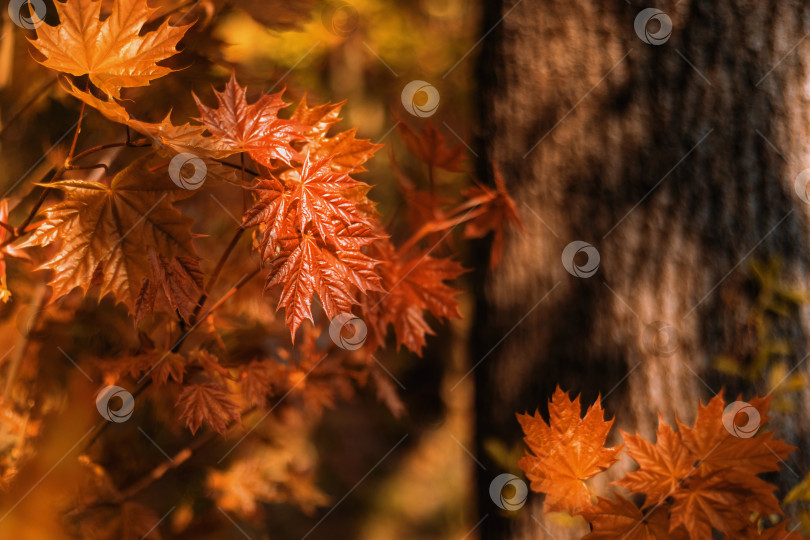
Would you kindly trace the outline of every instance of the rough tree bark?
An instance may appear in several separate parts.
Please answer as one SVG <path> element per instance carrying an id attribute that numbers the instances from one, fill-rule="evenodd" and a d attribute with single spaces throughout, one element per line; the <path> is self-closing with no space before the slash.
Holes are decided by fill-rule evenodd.
<path id="1" fill-rule="evenodd" d="M 479 67 L 481 83 L 480 175 L 490 177 L 489 162 L 498 166 L 519 206 L 527 231 L 509 237 L 501 266 L 490 272 L 481 270 L 471 357 L 477 389 L 477 449 L 486 470 L 479 470 L 479 533 L 481 538 L 565 538 L 571 536 L 544 519 L 538 494 L 515 516 L 503 517 L 489 498 L 488 483 L 503 470 L 484 451 L 483 442 L 493 437 L 512 445 L 521 439 L 514 413 L 544 408 L 557 383 L 591 403 L 600 392 L 609 416 L 616 415 L 616 427 L 652 437 L 659 412 L 667 419 L 693 420 L 697 402 L 726 385 L 728 395 L 767 393 L 771 387 L 722 377 L 710 366 L 719 353 L 751 358 L 757 346 L 744 329 L 753 295 L 748 269 L 751 260 L 779 260 L 786 281 L 808 283 L 808 207 L 795 192 L 794 179 L 810 165 L 810 39 L 810 3 L 784 0 L 687 0 L 643 3 L 608 0 L 486 1 L 483 32 L 496 28 L 483 40 Z M 801 449 L 789 464 L 796 473 L 807 474 L 810 426 L 801 424 L 810 403 L 806 393 L 793 397 L 797 413 L 776 418 L 777 428 Z M 658 7 L 673 20 L 671 39 L 658 46 L 645 43 L 634 32 L 634 18 L 645 7 Z M 600 254 L 599 270 L 590 278 L 573 277 L 561 264 L 562 249 L 576 239 L 592 244 Z M 787 363 L 795 367 L 807 355 L 807 309 L 801 308 L 777 330 L 792 343 Z M 790 472 L 778 479 L 783 488 L 798 481 Z"/>

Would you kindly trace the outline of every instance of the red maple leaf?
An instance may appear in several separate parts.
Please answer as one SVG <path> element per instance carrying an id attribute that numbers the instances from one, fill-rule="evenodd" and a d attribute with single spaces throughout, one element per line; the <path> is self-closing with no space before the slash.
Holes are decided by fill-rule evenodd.
<path id="1" fill-rule="evenodd" d="M 493 233 L 490 258 L 490 267 L 498 266 L 502 253 L 505 227 L 510 224 L 518 227 L 525 232 L 522 222 L 517 212 L 515 203 L 507 191 L 501 174 L 496 167 L 494 171 L 495 190 L 480 184 L 464 190 L 464 196 L 473 201 L 481 200 L 482 210 L 476 210 L 477 214 L 465 227 L 464 234 L 465 238 L 482 238 L 490 232 Z"/>
<path id="2" fill-rule="evenodd" d="M 351 311 L 351 306 L 358 303 L 358 293 L 381 289 L 381 279 L 374 270 L 379 261 L 361 252 L 360 248 L 379 239 L 368 229 L 359 224 L 351 227 L 344 227 L 335 231 L 334 245 L 328 246 L 311 233 L 304 234 L 299 241 L 285 242 L 282 253 L 273 262 L 273 267 L 268 278 L 266 289 L 282 286 L 282 290 L 277 309 L 285 308 L 285 318 L 293 339 L 298 328 L 305 319 L 313 320 L 311 308 L 312 297 L 317 293 L 326 314 L 330 319 L 342 313 Z"/>
<path id="3" fill-rule="evenodd" d="M 395 251 L 392 245 L 386 242 L 379 242 L 374 245 L 376 257 L 385 262 L 380 268 L 384 293 L 372 293 L 364 297 L 362 308 L 363 318 L 373 331 L 372 343 L 379 346 L 383 344 L 388 324 L 393 324 L 398 348 L 403 345 L 420 356 L 426 341 L 426 336 L 434 334 L 425 318 L 427 310 L 439 319 L 459 317 L 458 303 L 455 298 L 458 291 L 444 282 L 456 278 L 465 271 L 460 264 L 450 259 L 431 257 L 428 251 L 417 253 L 411 256 Z"/>
<path id="4" fill-rule="evenodd" d="M 288 105 L 281 98 L 283 91 L 275 94 L 263 95 L 251 105 L 246 101 L 246 88 L 239 86 L 233 73 L 223 92 L 214 91 L 219 107 L 215 109 L 204 105 L 197 96 L 193 94 L 201 115 L 199 119 L 216 138 L 232 151 L 246 151 L 254 160 L 270 168 L 274 166 L 273 160 L 279 160 L 289 165 L 292 159 L 299 158 L 299 154 L 290 146 L 291 141 L 304 140 L 303 133 L 307 127 L 293 120 L 278 119 L 277 112 Z"/>
<path id="5" fill-rule="evenodd" d="M 426 164 L 454 172 L 463 172 L 467 169 L 463 165 L 466 155 L 466 150 L 463 144 L 459 144 L 453 147 L 448 146 L 446 139 L 431 121 L 427 122 L 419 134 L 405 122 L 400 120 L 397 125 L 397 129 L 404 143 L 413 154 Z"/>
<path id="6" fill-rule="evenodd" d="M 224 434 L 230 421 L 240 421 L 239 407 L 230 399 L 228 394 L 223 387 L 215 383 L 207 382 L 200 384 L 192 384 L 185 386 L 177 401 L 177 406 L 182 406 L 181 419 L 186 419 L 186 423 L 193 435 L 205 420 L 217 433 Z"/>
<path id="7" fill-rule="evenodd" d="M 290 207 L 294 209 L 299 230 L 305 233 L 308 224 L 312 223 L 322 239 L 332 243 L 336 242 L 335 231 L 341 224 L 348 225 L 355 223 L 369 224 L 358 211 L 356 202 L 345 197 L 346 192 L 363 184 L 353 179 L 345 173 L 334 173 L 330 166 L 331 157 L 326 157 L 313 162 L 308 152 L 301 168 L 285 173 L 285 184 L 291 188 L 291 196 L 294 202 Z"/>
<path id="8" fill-rule="evenodd" d="M 356 128 L 341 132 L 331 137 L 327 137 L 330 128 L 341 119 L 338 115 L 346 101 L 333 104 L 329 103 L 314 107 L 308 107 L 304 96 L 290 118 L 307 126 L 306 134 L 307 142 L 302 151 L 310 153 L 316 160 L 330 157 L 329 167 L 336 172 L 347 173 L 358 173 L 366 170 L 363 165 L 382 145 L 372 143 L 368 140 L 355 138 Z"/>

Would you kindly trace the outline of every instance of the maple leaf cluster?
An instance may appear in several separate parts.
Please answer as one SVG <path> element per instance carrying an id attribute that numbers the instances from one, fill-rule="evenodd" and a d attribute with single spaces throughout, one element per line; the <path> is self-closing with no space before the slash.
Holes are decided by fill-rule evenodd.
<path id="1" fill-rule="evenodd" d="M 215 92 L 217 107 L 210 107 L 192 93 L 200 114 L 197 122 L 175 126 L 168 115 L 160 124 L 135 120 L 120 102 L 122 89 L 146 85 L 172 70 L 155 64 L 177 53 L 176 47 L 190 25 L 173 26 L 164 20 L 156 30 L 141 32 L 154 13 L 143 0 L 113 2 L 112 12 L 102 22 L 99 1 L 73 0 L 56 4 L 61 24 L 40 27 L 32 43 L 43 57 L 41 63 L 64 74 L 59 78 L 65 90 L 110 119 L 149 137 L 157 149 L 103 183 L 84 181 L 71 167 L 47 187 L 65 192 L 65 201 L 44 210 L 45 221 L 21 246 L 48 246 L 61 240 L 61 250 L 40 267 L 54 271 L 54 296 L 97 285 L 128 306 L 136 320 L 165 304 L 194 325 L 194 292 L 208 293 L 192 242 L 191 221 L 172 204 L 194 194 L 170 183 L 159 161 L 176 153 L 191 153 L 203 159 L 211 176 L 248 188 L 254 202 L 243 214 L 242 228 L 258 227 L 258 251 L 268 270 L 266 289 L 280 291 L 277 309 L 283 308 L 292 339 L 305 319 L 314 323 L 313 301 L 316 296 L 328 320 L 355 309 L 371 330 L 370 347 L 383 346 L 389 325 L 393 327 L 398 344 L 420 354 L 431 329 L 424 315 L 429 312 L 439 320 L 459 316 L 454 289 L 445 284 L 464 272 L 458 262 L 430 254 L 442 240 L 422 249 L 430 235 L 446 236 L 454 227 L 467 221 L 465 235 L 473 239 L 494 231 L 493 262 L 497 262 L 504 225 L 520 221 L 498 173 L 495 190 L 480 185 L 462 194 L 468 198 L 449 210 L 433 192 L 434 169 L 463 172 L 464 145 L 451 146 L 430 121 L 419 133 L 400 120 L 396 125 L 407 147 L 428 166 L 432 191 L 419 190 L 393 163 L 414 212 L 433 218 L 419 223 L 418 230 L 399 249 L 391 243 L 368 194 L 370 186 L 353 178 L 381 146 L 355 137 L 355 129 L 330 135 L 345 102 L 310 107 L 304 97 L 287 120 L 277 114 L 288 105 L 279 93 L 262 95 L 252 103 L 233 73 L 223 92 Z M 222 160 L 237 154 L 242 157 L 242 176 L 236 179 L 235 167 Z M 245 178 L 245 157 L 255 164 L 254 179 Z M 77 77 L 87 77 L 86 88 L 80 91 Z M 126 53 L 112 54 L 116 47 Z"/>
<path id="2" fill-rule="evenodd" d="M 133 337 L 124 350 L 92 361 L 107 385 L 129 378 L 137 385 L 136 396 L 150 387 L 149 399 L 176 409 L 169 422 L 181 421 L 194 438 L 202 429 L 225 437 L 257 409 L 290 428 L 294 411 L 304 432 L 320 414 L 371 381 L 379 397 L 397 418 L 405 412 L 396 390 L 372 354 L 387 344 L 390 328 L 397 346 L 421 355 L 435 323 L 461 315 L 453 283 L 465 270 L 453 256 L 452 233 L 457 226 L 466 239 L 493 234 L 492 264 L 497 263 L 506 226 L 521 223 L 498 171 L 493 186 L 458 187 L 459 173 L 467 173 L 465 142 L 453 146 L 431 121 L 418 130 L 400 119 L 396 125 L 404 146 L 426 167 L 426 178 L 413 178 L 391 157 L 391 169 L 401 189 L 408 229 L 390 233 L 369 194 L 371 186 L 357 179 L 381 145 L 357 137 L 356 128 L 337 131 L 345 101 L 310 105 L 305 95 L 291 108 L 282 91 L 251 98 L 233 70 L 223 89 L 214 89 L 212 99 L 189 92 L 186 98 L 196 104 L 198 115 L 176 124 L 169 112 L 159 121 L 139 120 L 126 108 L 137 90 L 175 71 L 164 63 L 176 54 L 193 22 L 175 23 L 142 0 L 70 0 L 54 2 L 58 24 L 40 24 L 30 39 L 36 61 L 56 72 L 61 89 L 81 102 L 78 125 L 66 159 L 38 184 L 42 196 L 19 228 L 9 224 L 9 200 L 0 201 L 0 302 L 10 297 L 5 271 L 6 257 L 16 257 L 47 273 L 52 295 L 43 295 L 43 312 L 72 295 L 110 297 L 127 308 Z M 309 460 L 288 471 L 286 458 L 270 464 L 240 452 L 231 472 L 215 471 L 208 481 L 221 505 L 251 514 L 258 502 L 293 500 L 307 510 L 327 500 L 310 482 L 314 477 Z M 194 220 L 187 209 L 205 186 L 184 184 L 189 167 L 202 168 L 207 182 L 243 195 L 234 236 L 210 272 L 195 246 Z M 264 293 L 271 306 L 246 351 L 223 340 L 215 311 L 259 273 L 265 276 Z M 133 490 L 115 488 L 103 467 L 86 459 L 95 486 L 80 515 L 106 497 L 118 505 L 116 517 L 93 515 L 91 529 L 104 526 L 115 536 L 132 519 L 139 537 L 158 525 L 151 509 L 131 501 Z M 86 112 L 94 111 L 126 130 L 126 140 L 82 149 L 78 139 Z M 337 345 L 329 324 L 345 313 L 359 318 L 368 331 L 363 348 L 356 352 Z M 217 282 L 229 262 L 253 268 L 210 307 Z M 237 485 L 249 469 L 257 472 L 252 481 Z M 259 452 L 277 457 L 277 450 L 266 447 Z M 10 477 L 18 459 L 6 467 Z M 175 158 L 185 159 L 178 172 Z"/>
<path id="3" fill-rule="evenodd" d="M 619 493 L 612 499 L 599 496 L 596 502 L 585 481 L 608 469 L 618 458 L 623 446 L 604 447 L 613 421 L 606 421 L 598 398 L 582 419 L 579 396 L 572 401 L 558 386 L 549 404 L 549 423 L 538 413 L 517 415 L 529 450 L 518 464 L 531 482 L 531 490 L 545 494 L 544 508 L 546 512 L 562 511 L 583 516 L 593 528 L 587 539 L 707 539 L 716 531 L 730 538 L 761 538 L 800 539 L 799 535 L 787 530 L 785 521 L 763 530 L 765 518 L 783 513 L 774 494 L 776 488 L 758 475 L 780 470 L 781 465 L 794 448 L 767 431 L 761 431 L 754 437 L 736 437 L 724 425 L 725 404 L 721 393 L 699 407 L 694 425 L 688 426 L 676 420 L 677 430 L 660 420 L 654 444 L 640 436 L 621 432 L 627 453 L 639 467 L 613 483 L 629 492 L 644 497 L 641 506 Z M 770 398 L 755 398 L 748 403 L 759 413 L 762 424 L 767 421 Z"/>

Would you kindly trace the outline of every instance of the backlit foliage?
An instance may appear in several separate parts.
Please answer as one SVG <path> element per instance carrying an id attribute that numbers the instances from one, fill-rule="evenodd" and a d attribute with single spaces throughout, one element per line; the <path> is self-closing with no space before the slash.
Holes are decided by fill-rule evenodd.
<path id="1" fill-rule="evenodd" d="M 753 437 L 733 436 L 724 423 L 725 401 L 720 393 L 706 405 L 700 404 L 694 426 L 676 421 L 677 430 L 660 419 L 655 443 L 638 436 L 622 432 L 625 451 L 639 467 L 612 484 L 625 489 L 608 498 L 594 495 L 585 481 L 608 469 L 616 461 L 622 446 L 604 447 L 613 420 L 605 421 L 599 399 L 581 419 L 579 396 L 573 401 L 558 387 L 549 405 L 550 420 L 547 424 L 540 415 L 518 415 L 529 451 L 518 463 L 531 481 L 531 490 L 545 494 L 544 510 L 548 512 L 562 511 L 582 516 L 591 524 L 592 532 L 585 537 L 589 540 L 622 538 L 635 539 L 705 539 L 720 531 L 727 538 L 761 538 L 800 539 L 800 535 L 786 528 L 786 520 L 771 527 L 771 516 L 784 514 L 775 495 L 776 487 L 759 475 L 780 470 L 793 447 L 776 438 L 773 433 L 762 429 Z M 755 398 L 749 402 L 765 424 L 771 398 Z M 628 498 L 630 494 L 637 496 L 640 504 Z"/>
<path id="2" fill-rule="evenodd" d="M 179 105 L 194 102 L 199 113 L 179 121 L 165 110 L 160 121 L 139 120 L 136 112 L 150 105 L 130 98 L 129 89 L 159 84 L 158 79 L 179 75 L 169 63 L 188 34 L 205 23 L 204 11 L 217 3 L 185 5 L 167 12 L 150 7 L 145 0 L 68 0 L 56 3 L 58 20 L 30 32 L 31 56 L 56 76 L 62 91 L 78 100 L 81 112 L 70 148 L 36 187 L 42 195 L 37 202 L 9 209 L 9 199 L 0 200 L 0 301 L 15 295 L 5 280 L 8 255 L 39 283 L 39 296 L 24 320 L 26 338 L 41 326 L 75 318 L 84 298 L 118 305 L 128 324 L 100 321 L 93 337 L 116 344 L 114 348 L 100 344 L 81 367 L 101 377 L 101 387 L 114 384 L 131 389 L 139 408 L 148 400 L 161 430 L 189 442 L 152 469 L 134 471 L 103 458 L 97 447 L 110 443 L 108 422 L 97 423 L 82 443 L 82 480 L 64 516 L 73 533 L 95 538 L 160 538 L 160 513 L 139 497 L 215 439 L 232 442 L 226 461 L 208 463 L 207 492 L 220 508 L 247 518 L 260 517 L 264 503 L 292 503 L 308 514 L 330 500 L 315 484 L 316 453 L 308 437 L 321 415 L 371 382 L 380 400 L 398 417 L 406 413 L 395 388 L 372 354 L 393 343 L 420 356 L 437 322 L 460 316 L 455 281 L 465 271 L 452 251 L 455 228 L 471 239 L 494 233 L 492 260 L 496 261 L 504 227 L 520 221 L 500 178 L 494 188 L 478 184 L 450 199 L 437 196 L 437 171 L 467 172 L 465 145 L 451 145 L 432 122 L 417 130 L 400 121 L 399 130 L 408 149 L 426 165 L 426 179 L 412 178 L 394 162 L 390 180 L 402 188 L 408 215 L 423 216 L 395 238 L 375 206 L 373 187 L 358 179 L 381 145 L 356 137 L 356 129 L 340 126 L 344 102 L 316 104 L 318 99 L 303 97 L 293 105 L 281 92 L 260 94 L 240 83 L 235 69 L 224 87 L 215 88 L 214 101 L 188 91 L 171 97 Z M 42 415 L 59 404 L 33 409 L 31 395 L 38 365 L 21 350 L 12 364 L 23 369 L 25 378 L 10 370 L 0 424 L 0 482 L 8 487 L 27 456 L 36 451 Z M 210 262 L 199 255 L 201 209 L 216 188 L 237 193 L 243 204 L 223 210 L 234 215 L 233 232 L 216 240 L 221 257 Z M 263 275 L 265 323 L 219 319 L 217 310 Z M 342 347 L 330 330 L 330 322 L 341 313 L 356 316 L 369 331 L 361 348 Z M 93 120 L 116 124 L 121 138 L 92 147 L 83 145 Z M 204 184 L 190 189 L 175 177 L 189 178 L 201 165 L 206 172 Z M 194 509 L 182 501 L 175 520 L 194 520 Z M 9 210 L 25 217 L 12 221 Z"/>

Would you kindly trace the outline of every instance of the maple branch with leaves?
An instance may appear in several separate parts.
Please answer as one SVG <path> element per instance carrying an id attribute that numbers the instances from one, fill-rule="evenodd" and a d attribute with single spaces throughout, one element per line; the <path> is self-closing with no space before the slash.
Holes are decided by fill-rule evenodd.
<path id="1" fill-rule="evenodd" d="M 433 329 L 427 321 L 431 315 L 439 322 L 461 315 L 452 282 L 465 271 L 448 253 L 454 229 L 468 239 L 493 234 L 492 262 L 496 264 L 505 228 L 521 223 L 499 176 L 494 188 L 477 185 L 444 198 L 441 173 L 466 174 L 464 145 L 452 146 L 430 121 L 418 132 L 401 120 L 396 127 L 409 152 L 426 165 L 427 177 L 413 180 L 392 159 L 391 168 L 402 190 L 412 234 L 396 242 L 369 194 L 372 186 L 356 179 L 381 146 L 356 136 L 356 128 L 337 131 L 345 101 L 311 106 L 304 95 L 288 114 L 284 91 L 249 99 L 234 70 L 222 90 L 214 89 L 215 106 L 191 92 L 185 97 L 196 105 L 199 116 L 177 125 L 168 113 L 161 121 L 140 121 L 126 107 L 132 89 L 149 86 L 175 70 L 165 65 L 195 22 L 180 23 L 197 5 L 189 1 L 161 14 L 144 0 L 68 0 L 54 3 L 58 23 L 38 25 L 29 40 L 37 62 L 56 73 L 60 89 L 80 102 L 78 120 L 63 163 L 52 166 L 34 186 L 40 193 L 17 227 L 9 222 L 8 200 L 0 201 L 0 301 L 11 296 L 5 277 L 5 256 L 18 258 L 42 274 L 52 292 L 41 311 L 60 309 L 75 297 L 111 298 L 125 309 L 134 336 L 123 353 L 93 360 L 106 386 L 135 384 L 131 399 L 172 400 L 180 436 L 190 440 L 169 462 L 152 467 L 120 489 L 91 457 L 114 423 L 106 421 L 91 433 L 81 459 L 96 484 L 92 498 L 79 501 L 67 516 L 82 523 L 103 507 L 149 513 L 133 499 L 172 470 L 186 464 L 194 452 L 234 431 L 255 411 L 265 414 L 243 437 L 261 438 L 261 421 L 284 422 L 293 410 L 310 422 L 370 381 L 396 417 L 404 413 L 396 391 L 379 373 L 374 355 L 393 336 L 397 345 L 421 356 Z M 185 205 L 212 184 L 242 195 L 238 226 L 209 271 L 197 250 L 195 224 Z M 223 343 L 216 326 L 224 317 L 222 307 L 261 273 L 265 279 L 266 313 L 261 341 L 273 341 L 274 347 L 239 357 Z M 126 140 L 81 148 L 80 134 L 92 125 L 86 117 L 96 114 L 126 130 Z M 359 319 L 368 331 L 362 348 L 347 347 L 331 326 L 344 316 Z M 248 269 L 209 307 L 205 307 L 218 284 L 235 267 Z M 300 506 L 325 503 L 314 488 Z M 16 378 L 8 377 L 3 402 L 11 400 Z M 116 158 L 93 163 L 93 158 L 105 153 Z M 202 170 L 199 186 L 186 182 Z M 20 365 L 26 360 L 27 347 L 18 352 Z"/>

